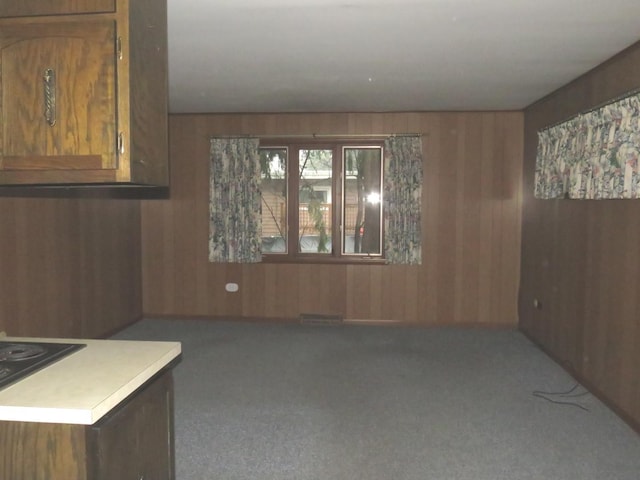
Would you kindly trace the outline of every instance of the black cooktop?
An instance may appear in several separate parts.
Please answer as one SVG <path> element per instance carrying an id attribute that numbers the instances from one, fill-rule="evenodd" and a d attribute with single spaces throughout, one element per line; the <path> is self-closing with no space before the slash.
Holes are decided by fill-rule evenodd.
<path id="1" fill-rule="evenodd" d="M 82 348 L 86 346 L 86 344 L 43 342 L 24 342 L 4 341 L 0 340 L 0 389 L 7 386 Z"/>

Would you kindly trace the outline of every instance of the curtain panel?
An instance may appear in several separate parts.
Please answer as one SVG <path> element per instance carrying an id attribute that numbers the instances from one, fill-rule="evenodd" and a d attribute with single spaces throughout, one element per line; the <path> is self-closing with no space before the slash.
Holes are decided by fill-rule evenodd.
<path id="1" fill-rule="evenodd" d="M 590 199 L 629 199 L 640 198 L 640 170 L 638 162 L 640 154 L 640 95 L 636 94 L 576 117 L 568 121 L 538 133 L 538 145 L 535 176 L 535 196 L 542 199 L 557 198 Z"/>
<path id="2" fill-rule="evenodd" d="M 255 138 L 212 138 L 210 148 L 210 203 L 209 262 L 250 263 L 261 261 L 261 204 L 260 181 L 259 140 Z"/>
<path id="3" fill-rule="evenodd" d="M 422 142 L 420 137 L 399 136 L 386 139 L 384 145 L 385 158 L 384 171 L 384 216 L 385 230 L 384 241 L 386 262 L 390 264 L 421 264 L 422 257 L 421 252 L 421 205 L 423 169 Z"/>

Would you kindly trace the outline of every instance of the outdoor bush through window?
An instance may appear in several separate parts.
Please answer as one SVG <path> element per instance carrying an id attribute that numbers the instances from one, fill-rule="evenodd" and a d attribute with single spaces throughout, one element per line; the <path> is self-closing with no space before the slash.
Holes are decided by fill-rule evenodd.
<path id="1" fill-rule="evenodd" d="M 275 259 L 305 259 L 326 260 L 347 259 L 351 257 L 381 257 L 383 250 L 382 220 L 383 216 L 382 190 L 383 172 L 383 151 L 381 142 L 350 143 L 342 142 L 310 142 L 299 143 L 281 142 L 270 145 L 262 141 L 260 150 L 262 207 L 262 253 Z"/>

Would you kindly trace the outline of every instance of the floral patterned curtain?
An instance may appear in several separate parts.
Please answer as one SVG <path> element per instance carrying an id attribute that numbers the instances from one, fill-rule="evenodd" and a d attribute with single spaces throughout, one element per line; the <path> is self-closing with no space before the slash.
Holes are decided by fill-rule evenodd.
<path id="1" fill-rule="evenodd" d="M 385 255 L 387 263 L 396 264 L 421 264 L 421 202 L 423 165 L 422 148 L 422 141 L 420 137 L 399 136 L 386 139 L 384 147 L 385 156 L 384 175 L 384 187 Z"/>
<path id="2" fill-rule="evenodd" d="M 536 198 L 611 199 L 640 198 L 640 170 L 638 160 L 640 156 L 640 94 L 630 96 L 574 118 L 568 121 L 538 133 L 538 148 L 536 165 L 535 194 Z"/>
<path id="3" fill-rule="evenodd" d="M 212 138 L 211 142 L 210 173 L 210 206 L 209 262 L 245 263 L 259 262 L 261 258 L 260 172 L 259 151 L 259 140 L 254 138 Z"/>

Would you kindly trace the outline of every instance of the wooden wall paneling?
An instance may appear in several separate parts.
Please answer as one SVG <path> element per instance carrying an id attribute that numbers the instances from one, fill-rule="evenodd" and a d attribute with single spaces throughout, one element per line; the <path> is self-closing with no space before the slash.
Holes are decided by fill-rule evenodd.
<path id="1" fill-rule="evenodd" d="M 293 264 L 281 264 L 277 265 L 269 266 L 268 270 L 270 274 L 266 276 L 275 288 L 275 295 L 271 295 L 266 297 L 270 307 L 268 311 L 273 312 L 271 317 L 280 318 L 297 318 L 301 311 L 299 303 L 299 290 L 304 287 L 299 280 L 298 266 Z"/>
<path id="2" fill-rule="evenodd" d="M 483 119 L 477 115 L 467 119 L 465 131 L 465 141 L 466 147 L 460 152 L 460 156 L 463 160 L 462 177 L 459 181 L 458 186 L 461 190 L 461 208 L 458 216 L 461 229 L 459 267 L 456 276 L 456 291 L 459 299 L 456 318 L 463 323 L 473 323 L 482 319 L 478 317 L 479 307 L 479 270 L 480 260 L 478 253 L 481 244 L 480 231 L 480 207 L 482 203 L 480 195 L 481 185 L 481 162 L 478 153 L 482 151 L 482 131 Z"/>
<path id="3" fill-rule="evenodd" d="M 424 269 L 417 266 L 398 268 L 405 278 L 405 284 L 403 296 L 406 300 L 403 304 L 405 314 L 403 320 L 408 323 L 425 323 L 425 319 L 420 308 L 421 306 L 421 298 L 422 290 L 420 286 L 420 281 L 421 273 Z"/>
<path id="4" fill-rule="evenodd" d="M 581 282 L 584 289 L 584 319 L 577 319 L 580 336 L 579 340 L 581 344 L 582 355 L 576 369 L 588 378 L 595 378 L 596 363 L 592 363 L 591 352 L 598 351 L 594 347 L 593 340 L 598 337 L 597 332 L 599 321 L 601 317 L 599 297 L 601 289 L 601 278 L 598 272 L 601 253 L 603 248 L 600 237 L 601 225 L 595 209 L 591 208 L 586 213 L 585 244 L 585 262 L 584 277 Z"/>
<path id="5" fill-rule="evenodd" d="M 113 267 L 98 260 L 102 252 L 109 251 L 109 231 L 104 232 L 95 230 L 103 219 L 95 218 L 96 206 L 94 202 L 90 201 L 86 213 L 90 216 L 85 221 L 85 229 L 83 233 L 83 242 L 86 242 L 88 254 L 85 259 L 87 263 L 85 267 L 89 273 L 87 277 L 90 287 L 84 293 L 87 303 L 93 305 L 99 305 L 104 303 L 107 292 L 112 288 L 111 281 L 112 276 L 109 273 L 109 269 Z M 87 318 L 83 320 L 83 329 L 90 329 L 92 320 L 93 319 Z M 93 314 L 88 309 L 87 316 Z M 105 327 L 105 323 L 103 319 L 101 327 Z M 105 216 L 109 217 L 108 213 L 105 212 Z M 111 313 L 105 312 L 106 316 Z"/>
<path id="6" fill-rule="evenodd" d="M 221 264 L 215 264 L 207 263 L 207 314 L 217 316 L 235 316 L 239 315 L 240 307 L 232 308 L 231 302 L 226 297 L 225 286 L 227 282 L 229 269 L 227 265 Z M 189 295 L 189 292 L 183 292 L 184 295 Z M 244 288 L 240 284 L 239 288 Z M 233 280 L 237 280 L 235 277 Z M 170 311 L 166 313 L 170 314 Z"/>
<path id="7" fill-rule="evenodd" d="M 60 327 L 68 331 L 72 331 L 74 326 L 73 315 L 73 305 L 72 294 L 76 285 L 73 276 L 69 274 L 73 261 L 71 249 L 64 245 L 68 238 L 72 238 L 71 226 L 74 221 L 76 210 L 70 201 L 63 199 L 58 199 L 45 210 L 42 227 L 46 231 L 59 231 L 59 235 L 47 235 L 44 240 L 43 251 L 47 266 L 41 273 L 45 287 L 45 303 L 49 306 L 48 310 L 55 316 Z M 54 336 L 57 328 L 53 327 L 51 333 L 45 329 L 48 335 Z"/>
<path id="8" fill-rule="evenodd" d="M 604 370 L 611 384 L 611 388 L 617 397 L 625 400 L 624 387 L 632 377 L 625 377 L 625 371 L 624 366 L 634 358 L 633 351 L 638 346 L 629 344 L 627 334 L 632 338 L 638 322 L 636 314 L 638 303 L 636 284 L 638 277 L 637 248 L 629 249 L 630 245 L 637 245 L 637 229 L 631 225 L 639 223 L 629 210 L 624 208 L 624 201 L 615 202 L 617 214 L 606 216 L 607 221 L 603 223 L 602 227 L 608 234 L 606 251 L 612 249 L 625 254 L 609 256 L 602 254 L 603 275 L 607 280 L 608 291 L 607 296 L 606 314 L 608 318 L 605 351 L 605 362 Z M 611 372 L 620 372 L 620 375 L 611 375 Z M 636 320 L 628 323 L 628 319 Z M 622 225 L 617 224 L 621 219 Z"/>
<path id="9" fill-rule="evenodd" d="M 172 294 L 174 299 L 173 310 L 182 311 L 195 311 L 198 291 L 197 274 L 200 252 L 198 241 L 200 239 L 193 227 L 201 223 L 206 224 L 207 215 L 202 222 L 198 222 L 199 209 L 195 208 L 191 199 L 195 193 L 202 195 L 208 200 L 208 190 L 209 182 L 203 182 L 204 192 L 193 192 L 194 186 L 198 185 L 198 176 L 205 170 L 205 177 L 208 176 L 209 157 L 207 152 L 203 152 L 199 162 L 194 162 L 187 168 L 180 168 L 180 164 L 175 165 L 179 170 L 171 178 L 171 201 L 167 202 L 172 211 L 172 224 L 166 234 L 173 236 L 174 247 L 176 261 L 172 264 L 173 274 L 173 283 L 180 282 L 180 290 L 193 293 L 186 295 L 176 295 L 177 291 L 174 286 L 168 293 Z M 178 154 L 194 156 L 194 146 L 186 145 L 187 149 L 178 152 Z M 204 246 L 203 251 L 208 247 L 208 231 Z M 208 147 L 208 142 L 204 141 L 202 147 Z M 203 203 L 208 207 L 208 201 L 198 203 Z"/>
<path id="10" fill-rule="evenodd" d="M 218 300 L 216 307 L 218 315 L 229 315 L 235 318 L 243 316 L 243 297 L 249 295 L 255 295 L 258 293 L 251 290 L 251 284 L 246 282 L 243 273 L 245 268 L 244 264 L 235 263 L 231 264 L 223 264 L 224 274 L 216 277 L 215 282 L 209 285 L 214 288 L 212 297 Z M 229 283 L 237 283 L 239 287 L 239 292 L 226 292 L 226 285 Z"/>
<path id="11" fill-rule="evenodd" d="M 495 165 L 494 158 L 494 141 L 500 136 L 496 130 L 496 115 L 489 113 L 483 116 L 481 146 L 477 153 L 480 165 L 479 182 L 480 195 L 479 208 L 479 234 L 478 243 L 479 267 L 478 279 L 479 283 L 478 292 L 478 316 L 481 321 L 488 322 L 492 319 L 493 291 L 491 280 L 494 262 L 493 255 L 493 238 L 494 212 L 497 202 L 494 176 L 499 175 L 499 165 Z"/>
<path id="12" fill-rule="evenodd" d="M 372 305 L 372 287 L 371 289 L 372 276 L 368 273 L 373 270 L 367 266 L 359 265 L 348 265 L 346 269 L 346 291 L 349 293 L 345 296 L 347 304 L 346 309 L 345 318 L 355 320 L 369 320 L 373 318 Z"/>
<path id="13" fill-rule="evenodd" d="M 84 311 L 87 316 L 81 320 L 83 332 L 91 329 L 93 320 L 91 317 L 93 312 L 90 311 L 90 305 L 99 305 L 105 303 L 105 294 L 111 287 L 111 277 L 108 271 L 111 267 L 100 261 L 102 253 L 109 251 L 108 241 L 109 231 L 103 231 L 99 229 L 99 224 L 105 218 L 96 218 L 97 207 L 94 201 L 88 201 L 86 205 L 84 227 L 81 238 L 88 254 L 84 257 L 86 273 L 87 288 L 81 291 L 82 298 L 78 300 L 88 306 Z M 105 328 L 107 322 L 100 318 L 101 323 L 100 327 Z M 117 309 L 116 305 L 112 304 L 113 310 Z M 105 212 L 104 217 L 108 218 L 109 214 Z M 111 312 L 104 312 L 107 316 Z"/>
<path id="14" fill-rule="evenodd" d="M 176 155 L 184 156 L 188 161 L 175 162 L 176 172 L 180 173 L 185 167 L 193 172 L 193 184 L 180 184 L 184 187 L 183 203 L 194 211 L 195 217 L 191 217 L 196 225 L 187 227 L 185 233 L 191 236 L 196 260 L 194 273 L 195 281 L 195 300 L 194 311 L 199 315 L 208 315 L 210 296 L 208 290 L 209 277 L 208 250 L 209 228 L 209 182 L 210 160 L 210 134 L 204 117 L 197 117 L 197 121 L 189 124 L 177 122 L 174 132 L 176 139 Z M 193 130 L 187 135 L 181 133 L 185 127 Z"/>
<path id="15" fill-rule="evenodd" d="M 300 286 L 298 291 L 299 313 L 319 313 L 340 314 L 344 315 L 346 311 L 346 266 L 341 265 L 305 264 L 298 267 L 298 282 Z"/>
<path id="16" fill-rule="evenodd" d="M 614 381 L 611 386 L 621 400 L 621 407 L 626 408 L 633 407 L 629 400 L 633 397 L 632 383 L 636 376 L 634 371 L 639 357 L 636 353 L 638 345 L 634 342 L 638 321 L 630 324 L 627 332 L 625 328 L 626 319 L 633 318 L 638 318 L 638 302 L 629 299 L 636 299 L 638 280 L 637 275 L 640 265 L 638 261 L 638 251 L 637 247 L 623 256 L 616 256 L 613 262 L 609 264 L 611 274 L 620 277 L 620 285 L 616 290 L 617 295 L 612 295 L 612 301 L 617 302 L 612 310 L 618 310 L 617 315 L 613 315 L 610 338 L 607 343 L 607 356 L 611 359 L 608 367 L 609 371 L 619 371 L 620 375 L 613 376 Z M 622 213 L 626 217 L 625 228 L 614 230 L 615 234 L 619 239 L 616 243 L 623 248 L 636 242 L 639 237 L 638 222 L 626 212 Z"/>
<path id="17" fill-rule="evenodd" d="M 388 320 L 415 323 L 444 324 L 465 319 L 470 322 L 493 322 L 488 316 L 480 319 L 480 287 L 494 298 L 497 285 L 493 276 L 480 277 L 480 254 L 489 248 L 480 234 L 484 226 L 473 212 L 488 211 L 485 205 L 506 200 L 484 199 L 476 173 L 485 166 L 478 166 L 480 152 L 486 149 L 486 160 L 494 171 L 504 170 L 504 162 L 521 162 L 521 153 L 507 159 L 504 153 L 509 135 L 516 135 L 516 145 L 523 133 L 515 128 L 496 129 L 484 147 L 486 122 L 495 123 L 492 114 L 464 113 L 333 113 L 329 114 L 244 114 L 174 115 L 170 122 L 171 144 L 172 196 L 168 206 L 144 201 L 142 226 L 143 246 L 144 311 L 148 314 L 231 316 L 238 313 L 238 303 L 231 298 L 240 298 L 240 314 L 252 316 L 262 308 L 262 315 L 274 318 L 295 318 L 302 312 L 335 313 L 361 320 Z M 322 133 L 367 134 L 365 133 L 422 132 L 426 156 L 423 204 L 424 262 L 420 267 L 267 264 L 255 270 L 247 268 L 241 275 L 240 296 L 227 298 L 223 286 L 231 277 L 229 266 L 208 263 L 206 256 L 208 232 L 208 138 L 212 135 L 250 134 L 291 135 Z M 500 224 L 517 246 L 520 228 L 510 218 Z M 321 283 L 315 295 L 303 288 L 308 277 Z M 255 302 L 244 296 L 248 289 L 255 290 L 261 286 L 263 296 Z M 508 252 L 505 262 L 518 265 L 518 253 Z M 516 189 L 516 199 L 519 179 L 509 177 L 505 181 Z M 499 212 L 490 209 L 492 221 L 501 221 Z M 468 176 L 458 175 L 459 166 L 473 172 Z M 471 276 L 456 286 L 457 275 Z M 499 312 L 498 316 L 515 318 L 515 313 Z M 496 272 L 501 273 L 508 265 L 499 264 Z M 466 298 L 468 287 L 477 291 Z M 196 278 L 195 287 L 186 274 Z M 154 245 L 161 238 L 163 248 Z M 497 308 L 509 308 L 501 303 Z M 458 138 L 459 125 L 463 130 Z"/>
<path id="18" fill-rule="evenodd" d="M 0 285 L 2 293 L 0 297 L 1 329 L 8 331 L 15 321 L 16 316 L 24 317 L 26 297 L 22 292 L 21 286 L 26 285 L 26 269 L 22 263 L 27 256 L 26 252 L 27 242 L 23 240 L 26 234 L 26 217 L 23 213 L 22 204 L 12 199 L 6 199 L 0 202 L 0 213 L 3 223 L 3 227 L 0 231 L 0 265 L 2 269 L 0 275 Z M 5 218 L 7 220 L 6 228 L 4 222 Z"/>
<path id="19" fill-rule="evenodd" d="M 391 265 L 381 268 L 384 280 L 384 289 L 382 297 L 382 304 L 384 315 L 383 319 L 391 319 L 406 323 L 416 323 L 421 320 L 418 315 L 417 307 L 418 299 L 416 282 L 417 278 L 416 272 L 420 269 L 416 266 L 410 266 Z"/>
<path id="20" fill-rule="evenodd" d="M 142 310 L 140 272 L 139 202 L 126 200 L 101 200 L 61 198 L 0 198 L 0 219 L 11 228 L 3 229 L 0 237 L 0 264 L 3 268 L 0 284 L 0 327 L 11 335 L 72 337 L 101 336 L 124 326 L 139 318 Z"/>
<path id="21" fill-rule="evenodd" d="M 373 320 L 397 320 L 397 318 L 392 316 L 390 318 L 384 308 L 384 291 L 385 285 L 384 280 L 387 270 L 384 266 L 372 266 L 368 268 L 365 267 L 359 270 L 362 279 L 369 277 L 369 297 L 370 301 L 369 305 L 370 311 L 370 316 L 366 319 Z M 361 298 L 351 294 L 351 292 L 347 292 L 353 302 L 359 302 L 364 301 Z"/>
<path id="22" fill-rule="evenodd" d="M 624 224 L 617 224 L 625 216 L 623 212 L 615 214 L 620 202 L 610 202 L 608 210 L 611 214 L 605 214 L 601 205 L 593 205 L 602 214 L 599 233 L 601 248 L 597 254 L 597 275 L 600 280 L 600 288 L 597 294 L 600 315 L 597 323 L 592 323 L 596 328 L 592 331 L 585 332 L 592 344 L 593 351 L 598 352 L 598 356 L 592 356 L 590 361 L 593 365 L 593 376 L 590 380 L 602 386 L 604 390 L 609 391 L 612 395 L 620 397 L 619 385 L 624 379 L 619 375 L 613 375 L 612 372 L 621 372 L 621 360 L 620 355 L 623 351 L 624 337 L 624 304 L 635 303 L 625 295 L 630 286 L 622 280 L 629 279 L 629 275 L 624 273 L 625 269 L 629 267 L 627 255 L 607 254 L 614 252 L 619 252 L 625 250 L 626 233 L 628 226 Z"/>
<path id="23" fill-rule="evenodd" d="M 640 429 L 640 361 L 637 347 L 640 303 L 638 292 L 639 272 L 637 241 L 640 204 L 635 200 L 579 201 L 555 200 L 535 200 L 532 194 L 535 164 L 537 130 L 639 87 L 640 69 L 640 42 L 525 110 L 524 193 L 520 307 L 520 327 L 563 364 L 569 368 L 636 427 Z M 542 310 L 530 308 L 531 298 L 542 298 Z"/>
<path id="24" fill-rule="evenodd" d="M 267 285 L 265 279 L 265 264 L 247 264 L 242 266 L 242 273 L 239 282 L 243 288 L 242 292 L 227 294 L 236 296 L 240 293 L 242 303 L 242 316 L 252 318 L 264 317 L 266 306 Z M 277 294 L 277 292 L 272 293 Z"/>
<path id="25" fill-rule="evenodd" d="M 93 295 L 89 297 L 84 297 L 82 301 L 88 301 L 87 317 L 84 321 L 87 328 L 85 335 L 90 336 L 102 335 L 115 330 L 141 317 L 142 304 L 141 300 L 140 233 L 140 210 L 138 201 L 90 200 L 87 218 L 83 220 L 85 235 L 83 239 L 89 247 L 90 254 L 86 259 L 88 263 L 80 268 L 87 268 L 91 273 L 90 279 Z"/>
<path id="26" fill-rule="evenodd" d="M 381 290 L 380 295 L 380 319 L 384 320 L 389 319 L 399 321 L 406 321 L 404 313 L 405 307 L 404 302 L 411 301 L 406 295 L 406 280 L 403 273 L 406 267 L 395 265 L 388 265 L 380 269 Z"/>
<path id="27" fill-rule="evenodd" d="M 297 266 L 289 264 L 273 265 L 274 268 L 268 268 L 265 277 L 268 287 L 267 294 L 265 294 L 265 299 L 268 306 L 266 310 L 272 318 L 286 317 L 295 318 L 298 312 L 298 290 L 300 287 L 297 277 Z"/>
<path id="28" fill-rule="evenodd" d="M 502 221 L 505 214 L 504 200 L 505 190 L 504 184 L 507 180 L 505 171 L 506 167 L 503 162 L 494 162 L 498 170 L 493 170 L 492 175 L 491 198 L 494 199 L 490 202 L 491 210 L 491 219 L 490 224 L 492 229 L 490 235 L 491 241 L 487 243 L 490 247 L 490 277 L 492 280 L 492 291 L 490 297 L 490 317 L 492 322 L 498 322 L 502 313 L 501 297 L 503 294 L 503 277 L 502 273 L 504 268 L 502 254 L 505 247 L 502 233 L 503 229 Z M 495 118 L 496 137 L 500 138 L 500 133 L 502 129 L 501 118 Z M 492 155 L 494 159 L 497 156 L 502 159 L 503 152 L 497 151 L 495 145 Z"/>
<path id="29" fill-rule="evenodd" d="M 453 288 L 452 303 L 453 312 L 452 323 L 462 322 L 463 288 L 464 263 L 463 252 L 463 240 L 465 236 L 465 198 L 464 183 L 466 162 L 465 162 L 467 138 L 467 126 L 468 114 L 456 115 L 455 130 L 455 144 L 453 154 L 450 158 L 455 160 L 450 162 L 454 180 L 451 185 L 453 197 L 449 221 L 454 225 L 453 236 L 449 239 L 452 249 L 452 269 L 450 273 L 450 280 Z"/>
<path id="30" fill-rule="evenodd" d="M 550 253 L 548 269 L 553 272 L 553 278 L 549 283 L 549 301 L 547 317 L 557 320 L 550 322 L 551 341 L 565 352 L 567 361 L 574 365 L 579 364 L 578 351 L 578 345 L 582 342 L 574 340 L 583 334 L 579 324 L 581 318 L 579 306 L 583 301 L 580 285 L 581 271 L 585 265 L 585 243 L 578 233 L 583 223 L 580 213 L 574 208 L 576 205 L 569 202 L 557 201 L 552 203 L 553 217 L 568 227 L 564 231 L 552 230 L 550 240 Z M 570 279 L 565 275 L 555 274 L 565 269 L 572 269 L 576 274 L 574 278 Z M 570 303 L 561 303 L 556 300 L 561 297 L 575 299 Z"/>
<path id="31" fill-rule="evenodd" d="M 441 118 L 442 134 L 440 139 L 441 157 L 437 159 L 439 163 L 439 171 L 438 180 L 440 184 L 436 227 L 438 234 L 434 256 L 430 263 L 431 268 L 435 268 L 438 285 L 438 298 L 436 314 L 438 321 L 445 323 L 455 322 L 455 273 L 457 256 L 456 247 L 457 233 L 455 215 L 458 211 L 457 185 L 457 170 L 456 166 L 458 135 L 457 115 L 447 114 Z"/>
<path id="32" fill-rule="evenodd" d="M 4 297 L 0 302 L 0 331 L 6 329 L 7 319 L 9 315 L 17 310 L 12 303 L 16 302 L 18 298 L 17 289 L 17 262 L 18 250 L 16 234 L 17 226 L 15 209 L 11 208 L 13 202 L 8 201 L 4 202 L 0 202 L 0 217 L 3 228 L 0 229 L 0 245 L 4 250 L 13 252 L 12 255 L 3 254 L 0 250 L 0 291 Z"/>
<path id="33" fill-rule="evenodd" d="M 621 305 L 622 311 L 617 320 L 620 343 L 612 345 L 619 348 L 620 367 L 619 396 L 622 408 L 628 411 L 638 408 L 640 396 L 640 376 L 637 370 L 640 363 L 640 317 L 640 290 L 640 279 L 637 274 L 640 270 L 640 251 L 636 248 L 627 251 L 624 257 L 624 263 L 620 266 L 622 274 Z M 636 244 L 640 235 L 640 225 L 633 211 L 626 210 L 626 229 L 624 241 L 625 246 Z M 630 323 L 628 319 L 636 319 Z M 636 301 L 627 300 L 632 299 Z"/>
<path id="34" fill-rule="evenodd" d="M 424 159 L 422 205 L 422 266 L 420 270 L 419 311 L 417 321 L 426 324 L 434 324 L 438 322 L 438 303 L 440 282 L 437 273 L 436 265 L 439 234 L 438 219 L 440 192 L 440 173 L 442 128 L 439 114 L 426 114 L 423 118 L 420 131 L 429 133 L 423 137 L 423 153 Z"/>
<path id="35" fill-rule="evenodd" d="M 78 331 L 87 332 L 91 330 L 92 314 L 92 307 L 96 304 L 94 292 L 100 286 L 93 283 L 93 273 L 90 262 L 93 255 L 91 243 L 86 239 L 89 235 L 89 229 L 79 219 L 86 218 L 90 218 L 92 214 L 92 206 L 91 202 L 77 202 L 75 215 L 77 220 L 74 224 L 73 237 L 78 240 L 78 244 L 74 261 L 76 262 L 78 273 L 73 276 L 77 282 L 74 286 L 77 298 L 84 298 L 84 300 L 74 300 L 74 309 L 76 309 L 75 319 Z"/>
<path id="36" fill-rule="evenodd" d="M 517 321 L 517 302 L 519 287 L 520 263 L 512 259 L 520 257 L 521 237 L 521 229 L 513 230 L 513 225 L 521 225 L 522 217 L 522 162 L 512 160 L 521 157 L 523 150 L 523 137 L 516 132 L 522 132 L 524 127 L 522 114 L 508 113 L 502 115 L 495 121 L 500 131 L 499 138 L 503 139 L 496 154 L 502 171 L 502 175 L 494 175 L 495 179 L 500 179 L 500 185 L 497 189 L 500 207 L 495 210 L 496 221 L 500 226 L 501 247 L 500 252 L 500 288 L 494 289 L 494 300 L 500 307 L 491 321 L 495 323 L 510 325 Z"/>
<path id="37" fill-rule="evenodd" d="M 149 282 L 149 278 L 153 278 L 153 288 L 143 288 L 143 306 L 153 305 L 160 306 L 154 313 L 159 314 L 165 313 L 166 303 L 170 301 L 167 297 L 175 292 L 172 273 L 172 267 L 174 260 L 172 249 L 173 231 L 172 233 L 173 219 L 170 203 L 163 200 L 158 200 L 154 202 L 142 201 L 142 219 L 141 226 L 144 249 L 142 272 L 145 285 Z"/>

